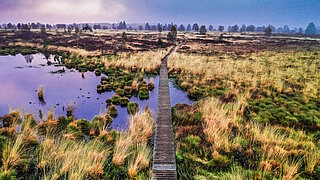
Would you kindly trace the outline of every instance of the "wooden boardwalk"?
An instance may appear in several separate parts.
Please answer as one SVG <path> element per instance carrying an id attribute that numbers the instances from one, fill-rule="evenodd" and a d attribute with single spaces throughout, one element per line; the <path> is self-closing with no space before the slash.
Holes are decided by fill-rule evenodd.
<path id="1" fill-rule="evenodd" d="M 154 149 L 153 156 L 152 175 L 152 179 L 177 179 L 176 170 L 175 150 L 174 148 L 173 133 L 171 113 L 170 102 L 170 98 L 169 85 L 167 65 L 167 60 L 171 53 L 176 49 L 174 47 L 162 60 L 160 71 L 159 90 L 157 109 L 157 116 L 155 126 Z"/>

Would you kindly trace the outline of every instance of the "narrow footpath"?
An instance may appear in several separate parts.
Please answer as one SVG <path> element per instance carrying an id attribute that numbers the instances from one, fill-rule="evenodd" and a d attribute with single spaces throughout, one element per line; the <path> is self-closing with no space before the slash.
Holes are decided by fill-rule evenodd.
<path id="1" fill-rule="evenodd" d="M 173 136 L 172 120 L 171 113 L 170 102 L 169 81 L 168 76 L 167 61 L 168 57 L 174 52 L 176 47 L 174 47 L 162 60 L 160 71 L 159 90 L 157 109 L 157 116 L 155 126 L 154 149 L 153 154 L 152 179 L 177 179 L 176 168 L 176 163 Z"/>

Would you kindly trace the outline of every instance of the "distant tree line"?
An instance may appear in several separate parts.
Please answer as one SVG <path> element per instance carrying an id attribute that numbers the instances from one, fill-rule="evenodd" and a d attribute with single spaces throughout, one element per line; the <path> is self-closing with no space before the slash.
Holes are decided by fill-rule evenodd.
<path id="1" fill-rule="evenodd" d="M 177 25 L 177 24 L 170 23 L 160 24 L 162 23 L 153 24 L 147 23 L 143 25 L 139 24 L 135 24 L 129 25 L 124 21 L 120 21 L 119 23 L 115 23 L 111 24 L 107 23 L 83 24 L 58 24 L 52 25 L 48 24 L 36 23 L 26 23 L 28 24 L 21 23 L 13 24 L 11 23 L 0 25 L 0 28 L 7 29 L 11 29 L 23 31 L 29 31 L 32 29 L 40 29 L 42 33 L 47 30 L 58 29 L 62 29 L 69 33 L 73 31 L 77 32 L 84 31 L 90 31 L 102 29 L 127 30 L 135 30 L 156 31 L 160 32 L 167 31 L 171 31 L 174 26 L 178 31 L 199 32 L 200 34 L 204 34 L 208 31 L 227 32 L 237 32 L 241 33 L 250 32 L 281 33 L 286 34 L 304 34 L 311 35 L 320 34 L 320 27 L 316 27 L 315 23 L 310 23 L 305 29 L 299 28 L 290 29 L 288 25 L 285 25 L 277 28 L 271 25 L 265 26 L 246 25 L 244 24 L 240 26 L 236 24 L 231 26 L 226 27 L 222 25 L 212 26 L 214 25 L 207 25 L 209 26 L 201 25 L 201 26 L 197 23 L 184 25 L 184 24 Z"/>

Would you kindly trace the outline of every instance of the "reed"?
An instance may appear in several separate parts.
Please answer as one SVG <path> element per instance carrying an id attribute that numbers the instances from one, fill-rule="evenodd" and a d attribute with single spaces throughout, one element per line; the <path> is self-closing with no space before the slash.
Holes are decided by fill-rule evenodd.
<path id="1" fill-rule="evenodd" d="M 44 86 L 40 86 L 38 90 L 38 96 L 39 100 L 43 101 L 44 99 Z"/>

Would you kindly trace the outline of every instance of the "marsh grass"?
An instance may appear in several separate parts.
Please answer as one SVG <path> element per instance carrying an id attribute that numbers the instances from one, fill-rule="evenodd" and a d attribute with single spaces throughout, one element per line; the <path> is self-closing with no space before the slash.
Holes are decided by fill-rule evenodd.
<path id="1" fill-rule="evenodd" d="M 223 84 L 228 88 L 234 87 L 241 90 L 245 87 L 258 87 L 263 88 L 268 91 L 269 89 L 273 88 L 278 92 L 293 92 L 302 93 L 308 97 L 319 97 L 320 88 L 319 55 L 309 51 L 288 51 L 279 53 L 267 51 L 258 53 L 247 54 L 239 60 L 227 55 L 222 57 L 216 56 L 191 55 L 176 53 L 169 57 L 168 64 L 168 71 L 172 74 L 177 74 L 183 83 L 184 81 L 184 87 L 188 87 L 186 83 L 190 83 L 194 85 L 207 85 L 215 87 Z"/>
<path id="2" fill-rule="evenodd" d="M 163 50 L 159 50 L 157 51 L 140 52 L 131 54 L 126 53 L 122 53 L 117 56 L 110 57 L 106 57 L 101 60 L 107 68 L 112 67 L 120 67 L 126 69 L 130 71 L 134 71 L 150 73 L 156 73 L 157 75 L 158 68 L 159 68 L 161 64 L 161 60 L 167 52 Z"/>
<path id="3" fill-rule="evenodd" d="M 148 145 L 147 146 L 148 140 L 152 137 L 153 127 L 153 119 L 150 111 L 148 108 L 143 112 L 139 112 L 131 117 L 129 120 L 129 130 L 125 133 L 120 133 L 116 139 L 114 148 L 112 161 L 115 165 L 120 166 L 124 165 L 127 160 L 129 165 L 128 168 L 128 173 L 131 178 L 137 177 L 139 171 L 148 167 L 149 165 L 151 151 Z"/>
<path id="4" fill-rule="evenodd" d="M 57 141 L 53 139 L 45 139 L 42 143 L 39 150 L 38 163 L 38 167 L 43 170 L 43 178 L 46 179 L 67 178 L 74 179 L 86 179 L 92 177 L 103 177 L 103 166 L 108 158 L 110 154 L 110 149 L 100 142 L 98 141 L 91 141 L 88 143 L 82 142 L 76 142 L 69 140 L 65 140 Z"/>
<path id="5" fill-rule="evenodd" d="M 265 179 L 271 178 L 284 179 L 297 179 L 302 177 L 315 176 L 315 170 L 319 162 L 319 146 L 317 141 L 307 132 L 287 127 L 266 124 L 262 124 L 251 121 L 243 121 L 243 108 L 247 107 L 250 94 L 238 94 L 235 102 L 227 103 L 222 103 L 220 99 L 211 97 L 202 100 L 197 104 L 190 107 L 184 107 L 184 111 L 174 109 L 173 114 L 173 120 L 175 128 L 176 144 L 177 150 L 176 155 L 178 166 L 178 171 L 179 177 L 202 177 L 218 179 L 248 179 L 256 178 Z M 201 114 L 201 119 L 200 128 L 193 120 L 198 110 Z M 193 164 L 191 167 L 183 166 L 183 163 Z M 203 134 L 197 131 L 202 130 Z M 193 148 L 198 146 L 202 148 Z M 208 170 L 208 167 L 213 171 Z"/>
<path id="6" fill-rule="evenodd" d="M 76 106 L 72 103 L 68 103 L 66 108 L 67 116 L 68 117 L 73 116 L 74 112 L 74 111 L 76 108 Z"/>
<path id="7" fill-rule="evenodd" d="M 149 148 L 147 144 L 137 144 L 134 150 L 134 152 L 132 156 L 129 160 L 128 165 L 129 163 L 128 169 L 128 173 L 130 178 L 135 178 L 138 174 L 139 171 L 144 168 L 148 168 L 149 167 L 149 163 L 151 156 L 152 152 L 150 148 Z"/>
<path id="8" fill-rule="evenodd" d="M 109 114 L 102 113 L 94 118 L 93 123 L 83 120 L 76 120 L 72 117 L 67 118 L 63 117 L 56 118 L 52 110 L 48 112 L 44 120 L 37 122 L 34 116 L 30 114 L 26 114 L 23 121 L 19 120 L 21 115 L 19 111 L 12 111 L 10 118 L 15 117 L 17 122 L 8 124 L 9 128 L 21 125 L 21 131 L 17 132 L 14 131 L 12 135 L 3 134 L 3 129 L 0 130 L 1 134 L 1 142 L 5 142 L 1 151 L 1 178 L 16 178 L 63 179 L 102 179 L 106 177 L 116 177 L 116 176 L 136 178 L 142 177 L 146 179 L 149 174 L 151 151 L 149 141 L 152 135 L 153 123 L 151 113 L 148 109 L 144 112 L 140 112 L 130 118 L 131 123 L 128 132 L 122 132 L 110 131 L 108 126 L 112 120 Z M 2 136 L 6 137 L 7 141 L 2 141 Z M 88 139 L 84 138 L 86 135 Z"/>
<path id="9" fill-rule="evenodd" d="M 40 86 L 38 90 L 38 98 L 40 101 L 44 101 L 44 86 Z"/>

